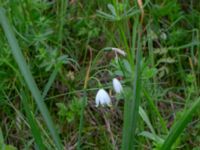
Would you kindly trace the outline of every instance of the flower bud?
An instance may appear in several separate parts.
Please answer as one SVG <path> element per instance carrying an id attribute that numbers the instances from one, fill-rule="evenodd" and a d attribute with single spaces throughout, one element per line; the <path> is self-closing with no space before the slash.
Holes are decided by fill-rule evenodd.
<path id="1" fill-rule="evenodd" d="M 116 93 L 121 93 L 123 90 L 122 86 L 120 82 L 117 78 L 114 78 L 113 81 L 113 87 Z"/>

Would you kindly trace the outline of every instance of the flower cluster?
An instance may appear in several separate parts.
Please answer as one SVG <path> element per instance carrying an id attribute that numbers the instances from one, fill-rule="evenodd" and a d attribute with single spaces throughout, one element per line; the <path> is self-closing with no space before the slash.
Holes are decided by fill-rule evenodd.
<path id="1" fill-rule="evenodd" d="M 95 100 L 96 104 L 96 107 L 100 106 L 98 105 L 106 106 L 104 105 L 111 106 L 111 99 L 108 93 L 102 88 L 103 89 L 99 89 L 96 96 Z M 117 78 L 114 78 L 113 81 L 113 87 L 116 93 L 118 93 L 118 94 L 122 92 L 123 90 L 122 86 L 120 82 Z"/>
<path id="2" fill-rule="evenodd" d="M 96 107 L 98 107 L 99 105 L 106 106 L 104 105 L 111 106 L 111 99 L 108 93 L 102 88 L 98 90 L 95 100 L 96 104 Z M 120 82 L 117 78 L 114 78 L 112 82 L 113 84 L 114 91 L 118 94 L 120 94 L 123 90 L 122 86 Z M 114 51 L 116 56 L 115 58 L 118 62 L 118 54 L 124 56 L 126 56 L 126 52 L 124 50 L 117 48 L 111 48 L 113 52 Z"/>

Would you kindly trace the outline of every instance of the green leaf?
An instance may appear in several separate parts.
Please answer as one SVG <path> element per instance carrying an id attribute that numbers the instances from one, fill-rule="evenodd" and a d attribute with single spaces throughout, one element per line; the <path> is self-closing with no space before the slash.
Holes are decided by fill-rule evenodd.
<path id="1" fill-rule="evenodd" d="M 163 144 L 164 140 L 158 136 L 154 134 L 147 131 L 144 131 L 142 132 L 138 135 L 143 136 L 154 141 L 159 144 Z"/>
<path id="2" fill-rule="evenodd" d="M 114 21 L 116 20 L 116 17 L 107 13 L 103 12 L 99 10 L 97 10 L 97 16 L 104 18 L 109 20 Z"/>
<path id="3" fill-rule="evenodd" d="M 113 16 L 117 16 L 114 6 L 112 4 L 108 4 L 107 6 L 111 12 Z"/>
<path id="4" fill-rule="evenodd" d="M 143 73 L 143 78 L 148 79 L 149 79 L 155 76 L 157 72 L 157 70 L 158 69 L 154 68 L 145 67 Z"/>
<path id="5" fill-rule="evenodd" d="M 155 134 L 155 131 L 149 119 L 149 118 L 146 113 L 142 107 L 139 107 L 139 113 L 144 122 L 145 122 L 152 133 Z"/>

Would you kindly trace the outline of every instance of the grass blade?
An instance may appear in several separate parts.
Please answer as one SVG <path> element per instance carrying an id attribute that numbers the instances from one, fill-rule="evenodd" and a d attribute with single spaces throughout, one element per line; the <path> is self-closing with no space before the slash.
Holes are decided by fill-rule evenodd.
<path id="1" fill-rule="evenodd" d="M 140 36 L 139 35 L 138 42 L 136 61 L 136 64 L 134 80 L 133 87 L 133 94 L 131 98 L 132 99 L 127 99 L 125 100 L 124 115 L 124 120 L 123 133 L 122 146 L 122 150 L 130 150 L 134 149 L 134 143 L 135 131 L 137 126 L 137 122 L 139 113 L 140 95 L 141 87 L 140 72 L 141 54 L 140 40 Z"/>
<path id="2" fill-rule="evenodd" d="M 51 74 L 47 83 L 44 88 L 42 95 L 43 98 L 45 98 L 54 81 L 58 73 L 58 69 L 54 69 L 54 70 Z"/>
<path id="3" fill-rule="evenodd" d="M 16 39 L 5 14 L 5 10 L 4 9 L 0 7 L 0 21 L 6 36 L 8 41 L 11 48 L 12 53 L 18 65 L 22 75 L 24 77 L 25 81 L 35 100 L 44 119 L 45 123 L 46 123 L 51 134 L 53 138 L 58 149 L 62 149 L 61 142 L 55 127 L 48 110 L 44 102 L 40 92 L 30 71 L 23 55 Z"/>
<path id="4" fill-rule="evenodd" d="M 79 132 L 77 146 L 77 150 L 81 150 L 81 142 L 82 138 L 81 140 L 82 136 L 81 138 L 82 134 L 84 119 L 84 111 L 86 106 L 87 100 L 87 96 L 86 89 L 84 89 L 84 96 L 82 102 L 81 112 L 80 119 L 79 130 L 78 134 Z"/>
<path id="5" fill-rule="evenodd" d="M 174 144 L 176 140 L 183 131 L 184 129 L 192 118 L 192 116 L 196 110 L 200 107 L 200 98 L 198 98 L 186 112 L 185 110 L 185 112 L 181 118 L 175 123 L 167 137 L 162 146 L 160 150 L 167 150 L 171 149 L 172 145 Z"/>
<path id="6" fill-rule="evenodd" d="M 153 110 L 158 117 L 163 130 L 163 132 L 167 134 L 168 132 L 167 126 L 158 109 L 153 102 L 154 101 L 150 96 L 147 91 L 143 88 L 143 92 L 145 97 L 146 97 L 146 101 L 147 100 L 149 105 L 150 105 L 152 112 Z"/>
<path id="7" fill-rule="evenodd" d="M 155 135 L 156 134 L 154 129 L 151 123 L 147 114 L 144 109 L 140 106 L 139 109 L 139 114 L 148 127 L 150 129 L 151 133 Z"/>
<path id="8" fill-rule="evenodd" d="M 37 145 L 37 146 L 40 150 L 44 150 L 45 148 L 43 143 L 42 136 L 40 132 L 39 128 L 32 112 L 29 106 L 29 104 L 27 100 L 26 96 L 24 92 L 22 92 L 21 96 L 22 102 L 24 106 L 24 107 L 27 117 L 32 133 L 35 140 L 35 142 Z"/>

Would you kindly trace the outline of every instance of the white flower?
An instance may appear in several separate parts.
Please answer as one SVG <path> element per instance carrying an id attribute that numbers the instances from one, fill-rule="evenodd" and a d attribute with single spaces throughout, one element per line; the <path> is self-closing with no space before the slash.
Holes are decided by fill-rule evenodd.
<path id="1" fill-rule="evenodd" d="M 126 52 L 125 51 L 118 48 L 112 48 L 113 51 L 117 54 L 118 53 L 124 56 L 126 56 Z"/>
<path id="2" fill-rule="evenodd" d="M 100 103 L 102 106 L 108 105 L 106 106 L 111 106 L 111 101 L 110 97 L 107 92 L 103 89 L 99 89 L 99 91 L 98 91 L 95 99 L 96 105 L 96 107 L 98 107 Z"/>
<path id="3" fill-rule="evenodd" d="M 123 90 L 122 86 L 120 82 L 117 78 L 114 78 L 113 81 L 113 87 L 116 93 L 121 93 Z"/>

